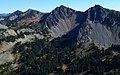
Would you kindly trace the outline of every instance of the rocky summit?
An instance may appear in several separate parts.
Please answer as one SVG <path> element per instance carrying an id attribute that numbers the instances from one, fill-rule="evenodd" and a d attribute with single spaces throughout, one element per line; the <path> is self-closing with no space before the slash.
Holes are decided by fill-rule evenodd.
<path id="1" fill-rule="evenodd" d="M 76 11 L 70 8 L 66 7 L 62 5 L 62 6 L 56 8 L 47 15 L 43 21 L 42 19 L 39 23 L 39 25 L 46 26 L 44 27 L 48 28 L 49 34 L 53 37 L 57 38 L 58 37 L 62 37 L 64 35 L 68 35 L 68 38 L 71 38 L 77 40 L 77 43 L 91 43 L 91 42 L 96 44 L 97 46 L 107 48 L 111 46 L 113 44 L 120 44 L 119 37 L 119 22 L 120 12 L 113 10 L 108 9 L 103 7 L 99 5 L 95 5 L 95 6 L 90 8 L 84 12 Z"/>

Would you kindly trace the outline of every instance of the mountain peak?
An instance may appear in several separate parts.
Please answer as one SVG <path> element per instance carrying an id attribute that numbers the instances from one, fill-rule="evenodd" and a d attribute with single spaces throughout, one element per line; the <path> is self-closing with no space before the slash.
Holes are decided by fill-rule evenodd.
<path id="1" fill-rule="evenodd" d="M 68 8 L 66 6 L 62 5 L 61 5 L 57 8 Z"/>
<path id="2" fill-rule="evenodd" d="M 57 7 L 52 11 L 52 13 L 59 13 L 59 14 L 62 14 L 62 13 L 70 13 L 76 11 L 68 7 L 66 7 L 66 6 L 62 5 L 59 6 L 59 7 Z M 61 12 L 63 12 L 61 13 Z"/>
<path id="3" fill-rule="evenodd" d="M 87 16 L 90 20 L 95 21 L 96 21 L 99 22 L 97 21 L 102 22 L 107 14 L 108 14 L 109 11 L 110 10 L 99 5 L 96 5 L 90 8 L 85 12 L 87 12 Z"/>
<path id="4" fill-rule="evenodd" d="M 35 12 L 39 12 L 39 11 L 31 9 L 29 9 L 26 11 L 24 12 L 30 13 Z"/>
<path id="5" fill-rule="evenodd" d="M 17 10 L 13 13 L 17 12 L 21 12 L 23 11 Z"/>
<path id="6" fill-rule="evenodd" d="M 31 15 L 40 14 L 44 14 L 41 12 L 36 10 L 30 9 L 29 9 L 23 13 L 26 13 L 24 14 Z"/>
<path id="7" fill-rule="evenodd" d="M 96 5 L 92 7 L 91 6 L 90 10 L 98 10 L 105 9 L 103 7 L 99 5 Z"/>
<path id="8" fill-rule="evenodd" d="M 54 10 L 74 10 L 66 6 L 63 5 L 59 5 L 61 6 L 55 8 Z"/>
<path id="9" fill-rule="evenodd" d="M 93 7 L 98 8 L 103 7 L 101 6 L 98 4 L 97 4 Z"/>
<path id="10" fill-rule="evenodd" d="M 16 12 L 12 12 L 17 15 L 24 13 L 22 11 L 18 10 L 14 11 Z"/>

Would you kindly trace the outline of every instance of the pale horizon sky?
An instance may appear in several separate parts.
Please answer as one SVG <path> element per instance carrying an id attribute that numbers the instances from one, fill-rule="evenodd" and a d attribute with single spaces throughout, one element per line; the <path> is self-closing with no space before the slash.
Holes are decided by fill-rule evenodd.
<path id="1" fill-rule="evenodd" d="M 98 4 L 106 8 L 107 8 L 115 10 L 120 11 L 120 0 L 1 0 L 0 5 L 0 13 L 11 13 L 17 10 L 23 11 L 23 12 L 29 9 L 33 9 L 43 12 L 49 12 L 51 11 L 57 7 L 61 5 L 63 5 L 69 7 L 78 11 L 84 11 L 93 6 L 96 4 Z"/>

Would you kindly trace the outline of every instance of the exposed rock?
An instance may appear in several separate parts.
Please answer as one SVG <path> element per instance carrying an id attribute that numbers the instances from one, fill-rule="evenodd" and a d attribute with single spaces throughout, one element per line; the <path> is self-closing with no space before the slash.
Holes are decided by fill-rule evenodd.
<path id="1" fill-rule="evenodd" d="M 62 6 L 56 8 L 51 12 L 50 13 L 46 19 L 45 18 L 44 22 L 41 22 L 41 24 L 48 27 L 50 34 L 54 37 L 61 37 L 61 36 L 66 34 L 78 25 L 79 25 L 78 22 L 78 18 L 80 23 L 83 19 L 82 20 L 83 17 L 82 12 L 78 12 L 70 8 L 66 7 L 62 5 Z"/>
<path id="2" fill-rule="evenodd" d="M 120 28 L 119 30 L 120 22 L 120 12 L 112 10 L 110 10 L 99 5 L 95 5 L 95 6 L 90 8 L 84 12 L 82 12 L 76 11 L 70 8 L 66 7 L 62 5 L 61 6 L 56 8 L 52 11 L 49 13 L 45 13 L 45 14 L 35 10 L 30 9 L 25 12 L 17 11 L 13 13 L 6 17 L 4 17 L 5 19 L 1 21 L 1 24 L 17 26 L 23 25 L 27 25 L 32 29 L 40 31 L 41 30 L 46 28 L 46 30 L 45 30 L 47 35 L 51 35 L 53 38 L 62 37 L 63 35 L 67 35 L 67 38 L 70 38 L 76 40 L 78 44 L 83 43 L 94 42 L 97 46 L 102 47 L 109 47 L 113 44 L 120 44 L 119 37 L 120 39 Z M 8 19 L 11 18 L 12 18 L 12 20 Z"/>
<path id="3" fill-rule="evenodd" d="M 64 6 L 61 6 L 56 8 L 47 16 L 45 20 L 39 23 L 47 27 L 50 30 L 48 30 L 51 36 L 56 38 L 59 37 L 64 36 L 62 35 L 67 35 L 67 38 L 70 38 L 76 40 L 78 44 L 83 43 L 94 42 L 97 46 L 106 48 L 111 46 L 113 44 L 120 44 L 119 37 L 120 29 L 119 25 L 120 19 L 120 12 L 112 10 L 110 10 L 99 5 L 95 5 L 95 6 L 90 8 L 86 11 L 84 12 L 80 12 L 76 11 Z"/>
<path id="4" fill-rule="evenodd" d="M 0 24 L 0 29 L 7 29 L 8 27 L 4 25 Z"/>

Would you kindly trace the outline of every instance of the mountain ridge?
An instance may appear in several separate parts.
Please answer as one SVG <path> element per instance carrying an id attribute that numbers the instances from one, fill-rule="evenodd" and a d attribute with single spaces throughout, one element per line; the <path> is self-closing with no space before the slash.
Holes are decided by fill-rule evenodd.
<path id="1" fill-rule="evenodd" d="M 99 5 L 96 5 L 83 12 L 74 10 L 68 7 L 66 7 L 62 5 L 63 6 L 57 7 L 52 11 L 49 13 L 44 13 L 31 9 L 26 10 L 28 11 L 23 12 L 18 10 L 8 16 L 4 17 L 5 16 L 0 16 L 0 75 L 55 75 L 82 75 L 80 74 L 87 75 L 113 75 L 120 74 L 120 64 L 119 66 L 120 60 L 120 26 L 120 12 L 112 10 L 110 10 Z"/>
<path id="2" fill-rule="evenodd" d="M 80 44 L 81 43 L 94 42 L 97 46 L 104 47 L 108 47 L 112 45 L 113 44 L 120 44 L 119 39 L 119 32 L 120 34 L 119 28 L 120 16 L 120 12 L 113 10 L 111 10 L 107 8 L 105 8 L 99 5 L 96 5 L 83 12 L 74 10 L 68 7 L 62 5 L 60 6 L 55 8 L 55 9 L 48 13 L 42 13 L 36 10 L 30 9 L 24 12 L 19 11 L 19 10 L 13 13 L 15 16 L 11 16 L 12 14 L 6 18 L 5 19 L 0 21 L 0 23 L 3 23 L 3 25 L 11 26 L 12 24 L 14 27 L 19 26 L 25 25 L 29 28 L 33 28 L 32 29 L 40 31 L 42 29 L 47 29 L 46 31 L 49 36 L 50 34 L 53 38 L 62 37 L 63 35 L 67 35 L 70 39 L 74 39 L 78 41 L 76 43 Z"/>

